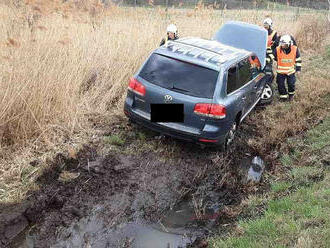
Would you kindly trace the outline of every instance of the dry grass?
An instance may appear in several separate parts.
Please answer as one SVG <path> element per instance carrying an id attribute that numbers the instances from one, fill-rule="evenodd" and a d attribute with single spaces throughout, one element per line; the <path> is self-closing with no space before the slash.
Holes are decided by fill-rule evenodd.
<path id="1" fill-rule="evenodd" d="M 23 197 L 26 189 L 33 185 L 33 177 L 27 181 L 21 176 L 28 166 L 28 157 L 35 150 L 47 151 L 69 139 L 83 136 L 92 129 L 88 116 L 110 116 L 114 113 L 122 114 L 122 107 L 129 77 L 135 72 L 153 49 L 158 46 L 168 23 L 173 22 L 179 26 L 179 36 L 197 36 L 209 39 L 223 22 L 232 19 L 260 24 L 269 11 L 253 10 L 222 11 L 200 6 L 193 10 L 171 9 L 167 11 L 161 8 L 144 9 L 140 8 L 123 8 L 112 6 L 105 8 L 96 1 L 80 1 L 76 4 L 59 1 L 42 1 L 26 0 L 27 6 L 20 0 L 0 3 L 0 22 L 2 32 L 0 34 L 0 73 L 1 77 L 0 108 L 0 147 L 2 160 L 0 166 L 0 201 L 9 201 Z M 293 35 L 300 34 L 302 20 L 309 19 L 316 20 L 318 13 L 302 13 L 298 19 L 294 13 L 282 11 L 271 13 L 277 30 L 283 32 L 290 31 Z M 305 109 L 296 112 L 297 118 L 303 118 Z M 306 92 L 299 93 L 310 95 L 306 87 Z M 312 83 L 305 86 L 315 88 Z"/>

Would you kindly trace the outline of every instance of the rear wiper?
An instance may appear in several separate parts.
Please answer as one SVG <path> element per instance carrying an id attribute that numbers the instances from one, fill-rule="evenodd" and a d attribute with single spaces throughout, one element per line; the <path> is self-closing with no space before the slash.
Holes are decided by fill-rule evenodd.
<path id="1" fill-rule="evenodd" d="M 187 90 L 175 87 L 173 83 L 173 85 L 171 89 L 175 91 L 189 92 L 189 90 Z"/>

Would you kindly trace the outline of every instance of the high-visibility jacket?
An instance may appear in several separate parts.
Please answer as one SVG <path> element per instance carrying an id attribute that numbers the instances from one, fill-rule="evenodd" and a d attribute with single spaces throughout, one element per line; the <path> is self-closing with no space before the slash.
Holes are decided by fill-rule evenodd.
<path id="1" fill-rule="evenodd" d="M 251 67 L 256 68 L 260 68 L 261 66 L 261 64 L 259 60 L 255 55 L 253 59 L 251 55 L 249 58 L 249 60 Z"/>
<path id="2" fill-rule="evenodd" d="M 268 36 L 267 47 L 270 48 L 271 48 L 274 42 L 273 39 L 276 33 L 277 32 L 273 30 Z"/>
<path id="3" fill-rule="evenodd" d="M 295 65 L 296 67 L 296 62 L 297 46 L 292 45 L 290 53 L 287 54 L 283 51 L 282 51 L 280 46 L 276 48 L 277 62 L 277 73 L 289 75 L 295 73 L 296 70 Z"/>

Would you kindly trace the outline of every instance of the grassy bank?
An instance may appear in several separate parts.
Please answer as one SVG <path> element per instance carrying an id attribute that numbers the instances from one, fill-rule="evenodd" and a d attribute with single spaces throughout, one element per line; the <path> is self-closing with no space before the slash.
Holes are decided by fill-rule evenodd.
<path id="1" fill-rule="evenodd" d="M 260 196 L 253 196 L 246 202 L 247 208 L 245 212 L 252 215 L 251 219 L 243 219 L 239 222 L 235 234 L 231 235 L 224 239 L 216 238 L 212 240 L 212 247 L 330 247 L 330 241 L 330 171 L 329 167 L 330 159 L 329 155 L 330 133 L 330 115 L 321 124 L 307 133 L 306 137 L 291 141 L 292 149 L 290 153 L 286 154 L 282 157 L 282 165 L 287 168 L 286 175 L 278 180 L 273 180 L 271 184 L 271 190 L 267 194 Z M 252 216 L 257 213 L 256 209 L 261 206 L 265 206 L 261 208 L 262 213 L 262 217 Z"/>

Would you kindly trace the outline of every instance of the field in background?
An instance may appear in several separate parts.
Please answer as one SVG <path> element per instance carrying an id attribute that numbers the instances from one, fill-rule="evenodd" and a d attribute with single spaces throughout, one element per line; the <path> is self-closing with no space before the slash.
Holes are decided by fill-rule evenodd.
<path id="1" fill-rule="evenodd" d="M 297 37 L 298 43 L 304 52 L 303 58 L 319 49 L 329 29 L 326 17 L 322 12 L 301 11 L 298 16 L 296 11 L 284 10 L 276 12 L 269 10 L 216 10 L 199 6 L 195 9 L 176 9 L 171 8 L 166 11 L 162 8 L 130 8 L 92 4 L 87 1 L 77 5 L 55 1 L 27 1 L 27 5 L 18 0 L 12 3 L 0 3 L 0 22 L 2 32 L 0 34 L 0 88 L 0 144 L 1 154 L 0 175 L 1 179 L 0 190 L 0 201 L 9 201 L 24 196 L 25 190 L 33 184 L 33 177 L 28 183 L 21 179 L 25 173 L 25 166 L 29 161 L 29 155 L 36 151 L 42 152 L 56 149 L 65 142 L 70 142 L 78 136 L 83 143 L 85 137 L 93 134 L 93 123 L 111 119 L 114 115 L 122 115 L 122 108 L 128 80 L 154 48 L 158 46 L 168 24 L 174 22 L 178 27 L 180 36 L 197 36 L 209 39 L 226 20 L 237 20 L 260 24 L 267 14 L 271 16 L 279 33 L 288 32 Z M 307 74 L 301 78 L 307 83 L 300 87 L 298 93 L 309 95 L 312 88 L 312 95 L 318 97 L 329 92 L 326 85 L 327 79 L 322 76 L 313 82 L 314 75 Z M 277 127 L 266 125 L 264 132 L 270 132 L 274 139 L 270 145 L 279 143 L 291 133 L 286 130 L 298 125 L 284 120 L 283 130 L 277 131 Z M 306 126 L 304 107 L 308 109 L 316 103 L 314 97 L 306 98 L 300 97 L 304 104 L 297 114 L 302 131 Z M 264 140 L 252 140 L 251 145 L 262 148 Z M 276 119 L 276 113 L 272 112 L 267 122 Z M 37 170 L 27 172 L 33 175 L 39 171 Z"/>

